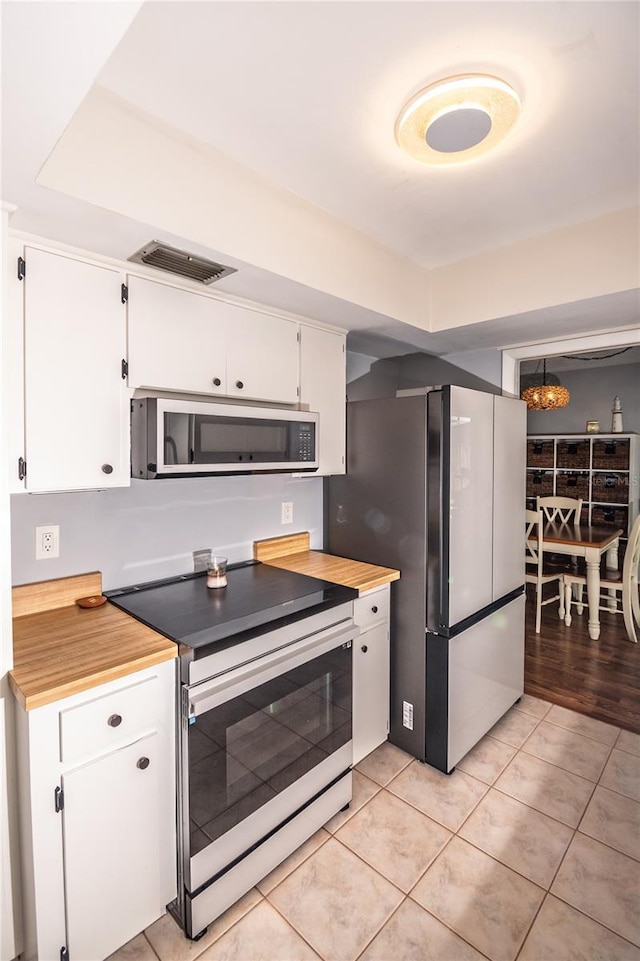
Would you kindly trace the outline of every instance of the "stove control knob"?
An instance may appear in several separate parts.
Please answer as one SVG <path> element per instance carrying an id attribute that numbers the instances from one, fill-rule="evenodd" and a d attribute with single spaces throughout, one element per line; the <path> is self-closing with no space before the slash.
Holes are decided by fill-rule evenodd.
<path id="1" fill-rule="evenodd" d="M 137 767 L 142 770 L 144 770 L 149 766 L 150 762 L 148 757 L 140 757 L 137 762 Z"/>
<path id="2" fill-rule="evenodd" d="M 113 727 L 117 727 L 121 724 L 122 720 L 122 716 L 118 714 L 114 714 L 109 717 L 107 722 L 109 726 Z"/>

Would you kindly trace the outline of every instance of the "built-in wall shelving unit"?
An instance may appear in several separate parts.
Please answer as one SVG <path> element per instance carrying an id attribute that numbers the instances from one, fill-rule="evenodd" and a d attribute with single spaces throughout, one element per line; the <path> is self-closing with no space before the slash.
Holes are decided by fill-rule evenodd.
<path id="1" fill-rule="evenodd" d="M 583 502 L 581 523 L 603 527 L 620 527 L 628 533 L 638 512 L 639 482 L 638 435 L 629 433 L 593 434 L 529 435 L 527 439 L 527 469 L 526 492 L 527 508 L 535 509 L 536 497 L 553 495 L 581 498 Z"/>

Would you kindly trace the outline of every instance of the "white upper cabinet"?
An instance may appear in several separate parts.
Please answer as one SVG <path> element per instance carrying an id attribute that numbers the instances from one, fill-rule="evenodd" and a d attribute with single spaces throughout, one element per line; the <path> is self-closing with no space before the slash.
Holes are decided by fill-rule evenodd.
<path id="1" fill-rule="evenodd" d="M 118 269 L 91 263 L 28 246 L 23 251 L 26 264 L 24 281 L 25 413 L 26 490 L 31 491 L 57 491 L 125 486 L 129 485 L 129 400 L 122 366 L 126 356 L 126 319 L 121 297 L 121 287 L 124 277 Z"/>
<path id="2" fill-rule="evenodd" d="M 229 396 L 269 402 L 298 403 L 297 323 L 150 280 L 130 276 L 128 309 L 129 387 Z"/>
<path id="3" fill-rule="evenodd" d="M 128 382 L 131 387 L 226 395 L 226 319 L 228 305 L 215 301 L 208 297 L 130 275 L 128 279 L 128 331 L 129 365 Z"/>
<path id="4" fill-rule="evenodd" d="M 227 392 L 229 396 L 290 404 L 298 403 L 298 323 L 237 306 L 232 306 L 232 313 L 227 322 Z"/>
<path id="5" fill-rule="evenodd" d="M 346 385 L 345 335 L 332 331 L 301 325 L 300 330 L 300 402 L 319 414 L 319 465 L 318 474 L 345 474 Z"/>

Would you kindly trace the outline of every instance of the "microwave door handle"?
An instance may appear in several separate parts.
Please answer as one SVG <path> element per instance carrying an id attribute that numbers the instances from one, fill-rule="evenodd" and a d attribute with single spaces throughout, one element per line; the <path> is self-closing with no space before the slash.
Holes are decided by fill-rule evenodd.
<path id="1" fill-rule="evenodd" d="M 165 442 L 164 461 L 165 465 L 177 465 L 178 463 L 177 445 L 173 437 L 169 435 L 165 435 Z M 171 457 L 167 456 L 169 452 L 171 452 Z"/>
<path id="2" fill-rule="evenodd" d="M 195 464 L 195 449 L 196 427 L 196 414 L 193 413 L 189 414 L 188 439 L 188 464 Z"/>

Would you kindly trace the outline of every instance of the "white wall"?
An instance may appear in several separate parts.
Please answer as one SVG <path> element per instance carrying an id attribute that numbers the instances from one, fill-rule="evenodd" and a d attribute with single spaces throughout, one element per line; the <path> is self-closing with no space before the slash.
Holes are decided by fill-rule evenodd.
<path id="1" fill-rule="evenodd" d="M 637 288 L 640 284 L 640 234 L 638 230 L 638 206 L 552 232 L 430 271 L 430 330 L 434 332 L 465 326 L 496 318 L 503 318 L 543 308 L 570 303 Z"/>
<path id="2" fill-rule="evenodd" d="M 634 364 L 594 368 L 589 362 L 585 362 L 584 369 L 560 371 L 558 375 L 563 386 L 567 387 L 571 396 L 567 407 L 553 411 L 528 411 L 527 422 L 528 432 L 538 434 L 555 433 L 585 433 L 587 420 L 598 420 L 603 434 L 611 430 L 611 410 L 614 396 L 619 395 L 623 409 L 623 427 L 625 431 L 640 433 L 640 365 Z"/>
<path id="3" fill-rule="evenodd" d="M 244 262 L 425 329 L 428 325 L 428 274 L 418 266 L 290 192 L 273 186 L 216 150 L 160 124 L 102 88 L 95 86 L 71 121 L 40 173 L 37 182 L 180 237 Z"/>
<path id="4" fill-rule="evenodd" d="M 14 494 L 11 498 L 12 532 L 12 581 L 19 584 L 93 571 L 102 571 L 104 590 L 193 571 L 192 551 L 211 548 L 235 562 L 252 558 L 252 540 L 309 530 L 313 548 L 322 548 L 322 478 L 293 478 L 290 474 L 145 481 L 133 480 L 130 488 L 55 494 Z M 35 526 L 60 524 L 60 558 L 35 561 Z M 293 501 L 293 525 L 281 525 L 281 501 Z"/>

